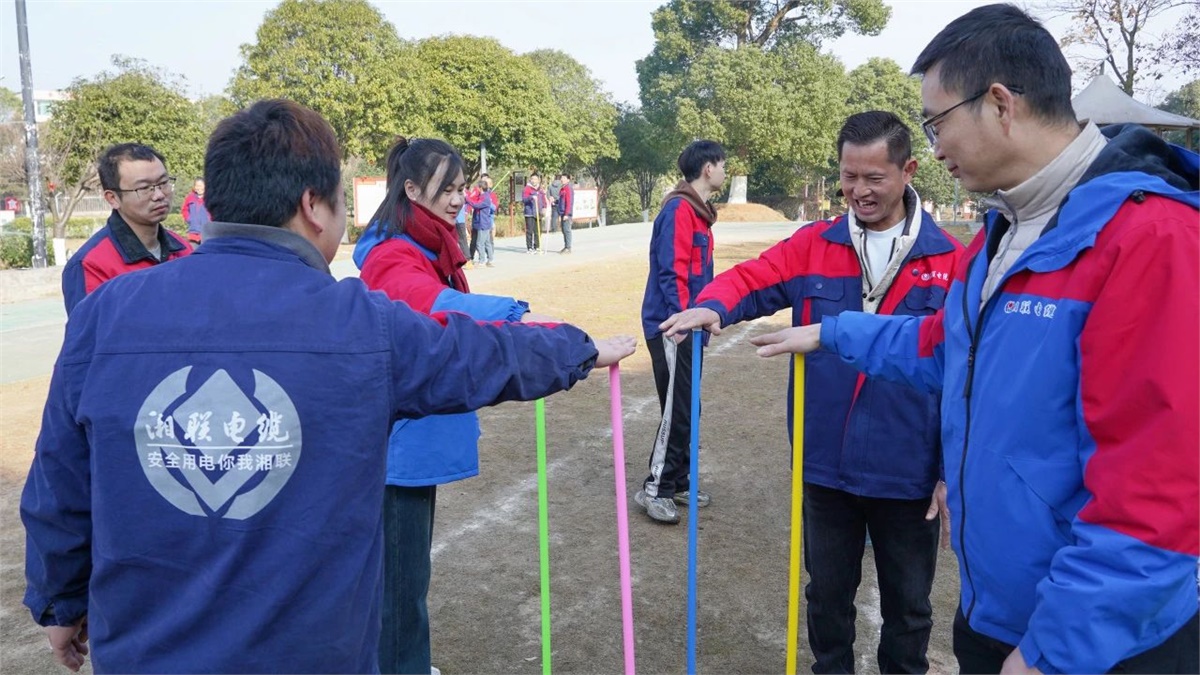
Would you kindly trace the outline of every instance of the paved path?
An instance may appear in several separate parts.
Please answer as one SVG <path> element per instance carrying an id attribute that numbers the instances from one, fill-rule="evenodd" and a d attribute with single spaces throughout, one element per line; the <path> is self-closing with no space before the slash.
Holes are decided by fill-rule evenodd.
<path id="1" fill-rule="evenodd" d="M 545 272 L 609 258 L 646 255 L 651 228 L 650 223 L 635 223 L 598 228 L 578 229 L 573 232 L 573 255 L 561 255 L 556 252 L 562 247 L 561 234 L 545 235 L 543 244 L 554 252 L 530 255 L 525 252 L 523 236 L 499 239 L 495 241 L 496 266 L 492 268 L 477 268 L 467 272 L 471 283 L 508 282 Z M 60 349 L 66 319 L 57 277 L 47 277 L 42 299 L 0 304 L 0 385 L 49 374 Z M 748 241 L 775 241 L 787 236 L 797 227 L 796 223 L 718 223 L 716 230 L 717 246 Z M 350 256 L 351 246 L 344 246 L 331 266 L 334 276 L 340 279 L 358 275 Z M 23 270 L 6 274 L 27 274 Z M 511 292 L 520 293 L 515 284 Z"/>

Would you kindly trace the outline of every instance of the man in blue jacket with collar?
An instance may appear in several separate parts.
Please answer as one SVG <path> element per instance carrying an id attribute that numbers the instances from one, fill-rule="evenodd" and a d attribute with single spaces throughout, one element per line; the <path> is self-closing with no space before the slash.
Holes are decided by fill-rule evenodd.
<path id="1" fill-rule="evenodd" d="M 804 521 L 808 636 L 816 673 L 855 672 L 855 600 L 868 533 L 874 549 L 883 622 L 877 656 L 880 673 L 925 673 L 928 668 L 926 653 L 932 622 L 930 595 L 935 569 L 938 534 L 936 517 L 944 508 L 945 485 L 939 482 L 938 396 L 883 381 L 866 379 L 832 355 L 809 358 L 805 390 L 816 393 L 805 408 Z M 881 315 L 926 316 L 940 309 L 962 246 L 937 226 L 909 184 L 916 170 L 908 127 L 891 112 L 873 111 L 849 116 L 837 139 L 841 188 L 851 209 L 843 217 L 807 225 L 754 260 L 740 264 L 716 277 L 699 295 L 696 307 L 668 318 L 661 326 L 669 334 L 702 326 L 714 330 L 791 307 L 793 324 L 801 325 L 852 309 Z"/>
<path id="2" fill-rule="evenodd" d="M 214 218 L 196 252 L 176 263 L 125 274 L 104 284 L 75 307 L 53 375 L 36 452 L 20 505 L 27 538 L 25 605 L 46 631 L 58 662 L 78 671 L 91 641 L 94 672 L 303 672 L 376 673 L 382 593 L 383 499 L 387 437 L 396 419 L 464 412 L 505 400 L 530 400 L 570 387 L 590 371 L 632 353 L 633 338 L 596 342 L 569 325 L 480 324 L 459 313 L 425 316 L 366 289 L 360 279 L 335 280 L 328 271 L 346 226 L 339 148 L 329 125 L 317 113 L 289 101 L 261 101 L 221 122 L 209 141 L 205 162 L 208 206 Z"/>
<path id="3" fill-rule="evenodd" d="M 1071 104 L 1071 71 L 1051 33 L 1013 5 L 989 5 L 972 10 L 943 29 L 919 56 L 912 71 L 923 75 L 924 129 L 938 159 L 971 191 L 994 193 L 984 230 L 972 242 L 953 279 L 944 309 L 932 317 L 880 317 L 850 312 L 754 340 L 763 355 L 802 351 L 837 359 L 867 374 L 942 395 L 942 446 L 962 595 L 954 626 L 954 649 L 961 671 L 973 673 L 1196 673 L 1200 667 L 1200 618 L 1197 613 L 1197 555 L 1200 550 L 1200 284 L 1200 158 L 1138 126 L 1079 124 Z"/>

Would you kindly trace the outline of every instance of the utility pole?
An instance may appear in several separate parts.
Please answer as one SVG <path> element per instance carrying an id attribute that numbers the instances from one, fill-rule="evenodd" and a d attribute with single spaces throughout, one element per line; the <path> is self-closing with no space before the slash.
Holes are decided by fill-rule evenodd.
<path id="1" fill-rule="evenodd" d="M 28 202 L 33 224 L 33 268 L 43 268 L 47 267 L 46 239 L 38 147 L 38 137 L 33 92 L 25 0 L 15 0 L 23 105 L 24 109 L 25 161 L 29 197 Z M 61 264 L 66 261 L 56 261 Z"/>

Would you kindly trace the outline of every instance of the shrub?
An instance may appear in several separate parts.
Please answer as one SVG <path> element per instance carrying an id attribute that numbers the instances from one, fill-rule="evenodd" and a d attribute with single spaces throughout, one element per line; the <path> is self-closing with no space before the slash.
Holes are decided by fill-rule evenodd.
<path id="1" fill-rule="evenodd" d="M 0 237 L 0 269 L 24 269 L 32 266 L 33 250 L 32 236 L 21 232 L 4 232 Z M 51 245 L 47 245 L 48 265 L 54 265 L 54 253 Z"/>
<path id="2" fill-rule="evenodd" d="M 65 234 L 66 238 L 75 239 L 85 239 L 91 236 L 94 230 L 105 224 L 107 218 L 73 217 L 68 220 Z M 19 232 L 28 236 L 32 236 L 32 220 L 27 217 L 20 217 L 5 225 L 3 229 L 7 232 Z M 48 238 L 53 237 L 53 222 L 48 219 L 45 224 Z"/>

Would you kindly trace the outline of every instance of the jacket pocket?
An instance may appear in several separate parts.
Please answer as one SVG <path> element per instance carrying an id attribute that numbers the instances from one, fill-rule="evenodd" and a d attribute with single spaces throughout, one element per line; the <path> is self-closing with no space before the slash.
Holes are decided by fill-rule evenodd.
<path id="1" fill-rule="evenodd" d="M 804 291 L 804 299 L 809 305 L 811 323 L 819 323 L 823 316 L 836 316 L 847 308 L 844 300 L 846 292 L 847 279 L 840 279 L 811 278 L 807 281 Z M 853 283 L 861 283 L 858 278 L 853 278 Z"/>
<path id="2" fill-rule="evenodd" d="M 1070 460 L 1054 460 L 1005 457 L 1006 462 L 1027 489 L 1041 501 L 1052 513 L 1057 527 L 1064 539 L 1069 541 L 1071 523 L 1079 510 L 1087 499 L 1087 492 L 1082 485 L 1082 470 L 1078 461 Z"/>
<path id="3" fill-rule="evenodd" d="M 915 287 L 904 298 L 904 305 L 909 315 L 922 316 L 934 314 L 944 305 L 946 293 L 944 289 L 934 286 L 925 288 Z"/>
<path id="4" fill-rule="evenodd" d="M 710 243 L 709 239 L 706 235 L 699 233 L 694 233 L 692 241 L 691 262 L 691 276 L 699 279 L 703 278 L 708 259 Z"/>

